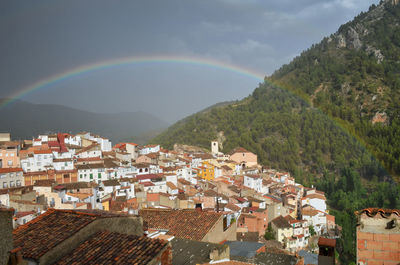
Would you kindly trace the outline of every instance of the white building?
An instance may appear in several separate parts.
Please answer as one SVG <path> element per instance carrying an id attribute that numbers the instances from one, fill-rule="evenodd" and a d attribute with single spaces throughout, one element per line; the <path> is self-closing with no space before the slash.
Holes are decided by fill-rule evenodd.
<path id="1" fill-rule="evenodd" d="M 21 168 L 0 168 L 0 188 L 6 188 L 24 186 L 24 182 L 23 171 Z"/>
<path id="2" fill-rule="evenodd" d="M 140 155 L 146 155 L 150 153 L 155 153 L 160 151 L 160 145 L 147 145 L 143 147 L 139 152 Z"/>
<path id="3" fill-rule="evenodd" d="M 324 195 L 319 193 L 312 193 L 302 198 L 302 206 L 309 205 L 319 211 L 326 212 L 327 208 L 326 203 L 326 199 Z"/>
<path id="4" fill-rule="evenodd" d="M 263 189 L 262 184 L 262 177 L 261 177 L 257 175 L 245 175 L 244 178 L 244 186 L 254 190 L 260 193 L 261 193 Z"/>
<path id="5" fill-rule="evenodd" d="M 33 154 L 30 154 L 27 158 L 23 159 L 21 159 L 21 166 L 24 172 L 31 172 L 44 171 L 48 169 L 48 167 L 52 167 L 53 161 L 53 155 L 52 151 L 49 149 L 47 150 L 34 150 Z"/>
<path id="6" fill-rule="evenodd" d="M 96 163 L 98 164 L 90 164 L 78 165 L 76 166 L 78 171 L 78 182 L 91 182 L 95 181 L 96 183 L 100 183 L 103 181 L 111 179 L 109 175 L 106 171 L 104 164 L 100 163 Z"/>
<path id="7" fill-rule="evenodd" d="M 65 170 L 73 170 L 74 168 L 74 163 L 72 159 L 70 158 L 63 158 L 61 159 L 53 159 L 53 165 L 54 169 L 58 171 Z"/>

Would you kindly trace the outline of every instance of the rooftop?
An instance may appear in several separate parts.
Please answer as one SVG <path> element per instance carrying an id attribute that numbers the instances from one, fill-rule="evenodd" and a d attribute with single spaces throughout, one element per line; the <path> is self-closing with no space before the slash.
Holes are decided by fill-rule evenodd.
<path id="1" fill-rule="evenodd" d="M 179 238 L 183 238 L 188 239 L 201 241 L 217 222 L 222 215 L 220 213 L 191 210 L 176 210 L 154 209 L 141 209 L 139 214 L 147 224 L 148 228 L 159 229 L 164 229 L 168 230 L 168 235 L 173 235 Z"/>
<path id="2" fill-rule="evenodd" d="M 95 234 L 83 242 L 69 254 L 66 255 L 55 263 L 60 265 L 67 264 L 138 264 L 147 264 L 160 254 L 163 249 L 168 245 L 168 241 L 165 241 L 157 239 L 152 239 L 144 236 L 129 235 L 104 231 Z"/>
<path id="3" fill-rule="evenodd" d="M 112 213 L 100 211 L 84 211 L 62 210 L 49 209 L 44 213 L 26 224 L 20 226 L 13 231 L 14 244 L 14 248 L 21 247 L 24 258 L 38 259 L 57 245 L 65 240 L 98 218 L 102 218 L 120 216 Z"/>

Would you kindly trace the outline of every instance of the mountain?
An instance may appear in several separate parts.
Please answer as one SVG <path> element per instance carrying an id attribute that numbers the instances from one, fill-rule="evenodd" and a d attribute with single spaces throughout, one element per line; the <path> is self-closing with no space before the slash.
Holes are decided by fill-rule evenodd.
<path id="1" fill-rule="evenodd" d="M 12 139 L 30 139 L 41 133 L 52 132 L 67 132 L 76 133 L 82 131 L 88 131 L 108 138 L 115 142 L 126 139 L 131 139 L 132 137 L 142 135 L 150 131 L 160 130 L 167 127 L 167 123 L 148 113 L 142 112 L 108 113 L 95 113 L 71 108 L 65 106 L 49 104 L 34 104 L 19 100 L 5 106 L 0 109 L 0 132 L 11 132 Z"/>
<path id="2" fill-rule="evenodd" d="M 364 147 L 395 177 L 400 175 L 400 77 L 400 7 L 395 0 L 390 0 L 371 6 L 368 12 L 363 12 L 352 21 L 341 26 L 338 31 L 302 53 L 289 64 L 281 67 L 247 98 L 228 105 L 217 106 L 206 111 L 195 114 L 178 122 L 152 140 L 170 147 L 175 142 L 193 145 L 197 144 L 208 148 L 211 140 L 219 138 L 222 142 L 224 152 L 228 152 L 237 145 L 241 145 L 257 153 L 263 163 L 279 168 L 288 169 L 293 172 L 299 169 L 314 173 L 321 173 L 326 169 L 338 168 L 343 161 L 347 161 L 351 158 L 360 158 L 360 152 L 346 148 L 355 137 L 358 141 L 357 150 Z M 367 178 L 383 178 L 385 173 L 376 168 L 363 174 Z M 340 139 L 346 135 L 346 140 Z"/>
<path id="3" fill-rule="evenodd" d="M 400 7 L 397 0 L 383 1 L 378 5 L 372 5 L 367 13 L 361 13 L 352 21 L 341 26 L 338 31 L 303 53 L 289 64 L 284 66 L 267 79 L 277 86 L 284 87 L 305 99 L 313 106 L 320 109 L 326 114 L 337 121 L 367 146 L 367 147 L 394 176 L 400 175 L 400 51 Z"/>
<path id="4" fill-rule="evenodd" d="M 386 0 L 377 5 L 372 5 L 367 12 L 363 12 L 350 22 L 343 25 L 333 34 L 314 45 L 270 76 L 248 97 L 228 105 L 218 106 L 204 112 L 192 115 L 178 122 L 153 139 L 152 143 L 159 143 L 169 148 L 175 143 L 201 146 L 209 149 L 211 140 L 218 139 L 224 153 L 228 152 L 237 146 L 241 146 L 254 152 L 258 155 L 260 163 L 273 168 L 288 170 L 295 176 L 296 181 L 308 186 L 313 185 L 326 192 L 330 211 L 336 218 L 336 223 L 342 226 L 342 238 L 338 240 L 337 248 L 339 252 L 341 263 L 348 264 L 355 261 L 355 228 L 357 224 L 354 211 L 369 207 L 400 208 L 400 202 L 400 110 L 400 7 L 397 0 Z"/>

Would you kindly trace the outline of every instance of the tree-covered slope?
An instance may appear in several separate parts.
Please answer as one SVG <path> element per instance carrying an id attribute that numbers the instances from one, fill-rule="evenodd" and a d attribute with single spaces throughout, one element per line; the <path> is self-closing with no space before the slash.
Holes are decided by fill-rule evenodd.
<path id="1" fill-rule="evenodd" d="M 392 174 L 396 176 L 400 176 L 400 27 L 400 6 L 394 1 L 386 1 L 377 6 L 372 5 L 367 13 L 362 13 L 352 21 L 340 27 L 337 32 L 311 48 L 274 73 L 268 80 L 276 85 L 287 88 L 305 99 L 314 106 L 320 109 L 330 117 L 334 118 L 350 132 L 356 135 Z"/>

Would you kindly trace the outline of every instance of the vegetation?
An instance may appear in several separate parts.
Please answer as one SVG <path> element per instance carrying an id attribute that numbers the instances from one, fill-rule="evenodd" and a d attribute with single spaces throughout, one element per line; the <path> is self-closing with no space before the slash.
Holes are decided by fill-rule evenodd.
<path id="1" fill-rule="evenodd" d="M 310 235 L 312 236 L 316 235 L 315 229 L 314 229 L 313 225 L 310 225 L 309 227 Z"/>
<path id="2" fill-rule="evenodd" d="M 355 241 L 356 218 L 353 212 L 368 207 L 400 208 L 400 190 L 399 186 L 400 166 L 400 11 L 400 5 L 393 6 L 390 1 L 386 1 L 377 6 L 373 5 L 367 13 L 362 13 L 352 21 L 340 27 L 338 32 L 309 49 L 267 78 L 249 97 L 229 105 L 215 107 L 189 117 L 177 123 L 152 141 L 171 148 L 174 143 L 197 145 L 208 148 L 212 139 L 223 139 L 223 151 L 228 152 L 239 145 L 257 154 L 260 163 L 273 168 L 290 171 L 295 177 L 296 181 L 308 186 L 312 184 L 326 192 L 331 213 L 336 216 L 336 223 L 342 226 L 342 238 L 338 241 L 340 260 L 344 265 L 356 261 Z"/>
<path id="3" fill-rule="evenodd" d="M 275 233 L 273 231 L 271 224 L 269 224 L 268 227 L 265 232 L 264 238 L 267 240 L 275 240 Z"/>

